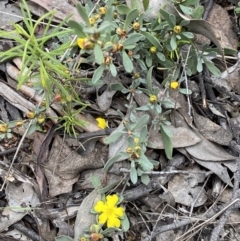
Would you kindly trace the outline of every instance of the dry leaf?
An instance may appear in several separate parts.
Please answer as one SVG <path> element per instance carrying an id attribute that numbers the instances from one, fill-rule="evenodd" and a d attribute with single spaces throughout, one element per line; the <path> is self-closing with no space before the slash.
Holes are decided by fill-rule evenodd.
<path id="1" fill-rule="evenodd" d="M 77 182 L 81 171 L 88 169 L 91 169 L 103 167 L 103 166 L 107 159 L 108 148 L 99 143 L 98 143 L 93 151 L 86 156 L 81 156 L 75 151 L 71 150 L 69 146 L 58 136 L 56 136 L 54 141 L 50 152 L 50 156 L 48 160 L 44 166 L 45 174 L 48 180 L 49 186 L 49 192 L 51 197 L 64 193 L 69 193 L 72 189 L 72 185 Z"/>
<path id="2" fill-rule="evenodd" d="M 101 195 L 97 193 L 97 190 L 94 190 L 84 199 L 79 207 L 78 212 L 75 223 L 74 228 L 75 226 L 74 235 L 74 240 L 76 241 L 80 240 L 81 235 L 83 235 L 85 229 L 89 229 L 90 226 L 96 222 L 96 215 L 92 214 L 90 212 L 93 207 L 96 203 L 97 201 L 101 199 Z"/>
<path id="3" fill-rule="evenodd" d="M 224 129 L 220 126 L 216 124 L 207 118 L 204 117 L 199 115 L 196 113 L 194 113 L 194 123 L 196 126 L 199 132 L 207 139 L 214 142 L 219 144 L 228 146 L 230 141 L 232 140 L 232 135 L 229 131 Z"/>
<path id="4" fill-rule="evenodd" d="M 174 149 L 175 148 L 185 147 L 194 145 L 200 142 L 201 140 L 191 129 L 190 127 L 186 128 L 187 127 L 178 127 L 176 128 L 172 126 L 170 126 L 168 127 L 172 134 L 172 138 L 171 138 Z M 161 134 L 158 132 L 154 130 L 150 130 L 149 135 L 148 143 L 147 146 L 151 148 L 160 149 L 164 149 L 164 146 Z"/>
<path id="5" fill-rule="evenodd" d="M 196 199 L 200 192 L 202 189 L 202 191 L 194 206 L 195 207 L 197 207 L 203 205 L 207 200 L 207 196 L 205 192 L 199 184 L 204 182 L 205 176 L 204 174 L 191 174 L 191 171 L 201 171 L 199 167 L 197 166 L 193 166 L 195 167 L 190 167 L 185 171 L 189 171 L 189 175 L 179 174 L 174 175 L 173 179 L 169 181 L 168 185 L 168 189 L 172 194 L 174 196 L 175 200 L 176 203 L 180 203 L 187 206 L 191 206 Z"/>

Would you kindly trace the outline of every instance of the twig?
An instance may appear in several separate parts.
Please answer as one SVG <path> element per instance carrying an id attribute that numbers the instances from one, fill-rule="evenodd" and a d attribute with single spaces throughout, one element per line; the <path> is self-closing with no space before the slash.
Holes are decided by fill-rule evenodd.
<path id="1" fill-rule="evenodd" d="M 11 148 L 7 149 L 9 150 L 5 150 L 0 152 L 0 156 L 6 155 L 12 153 L 16 151 L 18 147 L 15 147 Z M 27 143 L 25 143 L 21 145 L 20 148 L 21 149 L 29 147 L 29 144 Z"/>
<path id="2" fill-rule="evenodd" d="M 30 238 L 34 241 L 47 241 L 41 237 L 31 229 L 28 228 L 19 222 L 12 225 L 15 229 L 17 229 L 18 230 L 25 235 Z"/>
<path id="3" fill-rule="evenodd" d="M 202 103 L 204 110 L 207 106 L 206 99 L 206 92 L 203 80 L 202 73 L 199 73 L 199 83 L 202 99 Z"/>
<path id="4" fill-rule="evenodd" d="M 230 208 L 226 210 L 226 211 L 220 219 L 217 226 L 214 228 L 212 232 L 210 241 L 218 241 L 219 239 L 220 234 L 222 231 L 226 222 L 228 219 L 230 214 L 234 208 L 234 206 L 231 206 Z M 238 197 L 239 195 L 238 191 L 239 191 L 240 173 L 240 158 L 238 158 L 236 162 L 237 164 L 237 169 L 235 173 L 234 174 L 234 184 L 232 197 L 232 201 Z"/>

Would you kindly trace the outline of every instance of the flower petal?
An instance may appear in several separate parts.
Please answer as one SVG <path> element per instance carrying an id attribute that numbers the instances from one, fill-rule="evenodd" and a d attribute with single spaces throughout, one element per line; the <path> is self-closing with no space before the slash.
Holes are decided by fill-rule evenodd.
<path id="1" fill-rule="evenodd" d="M 107 213 L 104 213 L 100 214 L 98 218 L 98 222 L 101 224 L 103 224 L 107 221 L 109 217 L 108 217 Z"/>
<path id="2" fill-rule="evenodd" d="M 121 224 L 120 220 L 115 216 L 114 215 L 110 215 L 112 216 L 108 217 L 107 223 L 107 227 L 109 228 L 113 227 L 111 228 L 117 227 L 115 228 L 119 228 Z"/>
<path id="3" fill-rule="evenodd" d="M 114 207 L 117 203 L 119 198 L 117 198 L 119 197 L 115 194 L 111 195 L 108 195 L 106 198 L 106 205 L 109 207 Z"/>
<path id="4" fill-rule="evenodd" d="M 104 205 L 103 201 L 99 200 L 101 201 L 96 202 L 98 203 L 94 206 L 94 211 L 99 212 L 97 213 L 103 212 L 106 208 L 105 203 Z"/>
<path id="5" fill-rule="evenodd" d="M 116 215 L 118 217 L 123 217 L 124 213 L 124 208 L 120 207 L 115 207 L 114 210 L 114 215 Z"/>

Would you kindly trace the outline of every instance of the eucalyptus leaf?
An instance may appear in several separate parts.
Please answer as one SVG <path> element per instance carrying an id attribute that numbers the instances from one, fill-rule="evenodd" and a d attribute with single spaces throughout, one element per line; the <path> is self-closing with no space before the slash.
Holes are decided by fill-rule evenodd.
<path id="1" fill-rule="evenodd" d="M 133 71 L 133 64 L 131 60 L 125 51 L 125 50 L 122 51 L 123 65 L 124 67 L 127 72 L 130 73 Z"/>

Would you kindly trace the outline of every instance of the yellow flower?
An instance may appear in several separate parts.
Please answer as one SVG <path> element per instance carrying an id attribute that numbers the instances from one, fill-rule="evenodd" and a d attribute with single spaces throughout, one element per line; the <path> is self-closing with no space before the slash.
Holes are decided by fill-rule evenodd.
<path id="1" fill-rule="evenodd" d="M 155 54 L 157 52 L 157 48 L 154 46 L 152 46 L 149 50 L 150 53 Z"/>
<path id="2" fill-rule="evenodd" d="M 179 33 L 181 32 L 182 28 L 182 26 L 180 25 L 176 25 L 175 27 L 174 25 L 173 31 L 178 34 Z"/>
<path id="3" fill-rule="evenodd" d="M 78 38 L 77 42 L 78 46 L 82 49 L 84 48 L 84 43 L 86 42 L 87 38 Z"/>
<path id="4" fill-rule="evenodd" d="M 179 85 L 180 84 L 176 81 L 172 81 L 170 84 L 170 87 L 173 89 L 177 89 Z"/>
<path id="5" fill-rule="evenodd" d="M 100 6 L 99 11 L 101 15 L 105 15 L 107 11 L 106 7 L 101 7 Z"/>
<path id="6" fill-rule="evenodd" d="M 152 103 L 156 103 L 157 101 L 157 96 L 155 95 L 150 95 L 149 97 L 149 101 Z"/>
<path id="7" fill-rule="evenodd" d="M 96 120 L 98 124 L 97 124 L 99 128 L 104 129 L 106 129 L 108 127 L 107 122 L 104 118 L 99 117 L 97 118 L 96 119 Z"/>
<path id="8" fill-rule="evenodd" d="M 96 205 L 95 204 L 94 209 L 97 213 L 101 213 L 100 214 L 98 218 L 98 222 L 101 224 L 103 224 L 107 223 L 107 227 L 110 228 L 115 228 L 113 227 L 119 228 L 121 224 L 120 219 L 118 218 L 122 218 L 124 214 L 124 208 L 115 206 L 117 204 L 119 197 L 115 194 L 111 195 L 109 195 L 106 197 L 106 201 L 105 203 L 102 201 L 98 201 Z"/>

